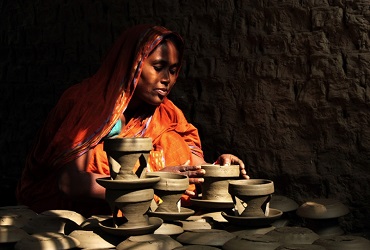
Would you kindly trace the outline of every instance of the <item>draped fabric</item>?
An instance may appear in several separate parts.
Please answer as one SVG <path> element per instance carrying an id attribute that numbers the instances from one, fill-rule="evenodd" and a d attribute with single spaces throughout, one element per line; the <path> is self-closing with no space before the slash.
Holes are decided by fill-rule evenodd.
<path id="1" fill-rule="evenodd" d="M 17 189 L 17 197 L 19 202 L 32 208 L 38 213 L 48 209 L 70 209 L 87 214 L 101 213 L 101 201 L 92 199 L 87 203 L 81 204 L 71 200 L 58 190 L 58 172 L 69 162 L 86 153 L 89 149 L 93 149 L 94 153 L 88 164 L 86 171 L 109 175 L 109 169 L 105 153 L 103 149 L 103 140 L 109 133 L 117 122 L 129 103 L 141 74 L 142 66 L 152 50 L 169 34 L 178 35 L 160 26 L 138 25 L 121 34 L 103 61 L 101 67 L 94 75 L 71 87 L 64 92 L 57 104 L 48 116 L 27 158 L 25 167 Z M 187 121 L 182 112 L 166 97 L 161 105 L 151 110 L 142 110 L 124 126 L 119 134 L 120 137 L 151 137 L 153 141 L 153 150 L 149 156 L 149 171 L 157 171 L 166 166 L 179 165 L 190 159 L 192 154 L 203 157 L 197 129 Z M 180 51 L 180 63 L 182 59 L 182 51 Z"/>

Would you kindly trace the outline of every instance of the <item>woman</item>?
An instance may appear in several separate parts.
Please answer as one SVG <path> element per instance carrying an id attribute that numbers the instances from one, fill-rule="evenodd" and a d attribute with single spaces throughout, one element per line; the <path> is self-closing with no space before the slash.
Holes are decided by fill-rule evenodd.
<path id="1" fill-rule="evenodd" d="M 104 199 L 105 189 L 96 183 L 96 179 L 109 175 L 109 168 L 107 158 L 103 148 L 104 138 L 113 136 L 126 137 L 151 137 L 153 141 L 153 150 L 150 155 L 148 163 L 148 171 L 169 171 L 187 174 L 192 185 L 202 183 L 204 171 L 199 166 L 205 163 L 197 129 L 186 120 L 183 114 L 167 97 L 177 78 L 181 65 L 184 44 L 181 36 L 160 26 L 138 25 L 124 32 L 115 43 L 95 75 L 71 87 L 64 93 L 54 109 L 50 113 L 28 157 L 17 191 L 17 196 L 20 203 L 28 206 L 36 212 L 52 209 L 64 209 L 73 210 L 86 216 L 111 213 Z M 218 160 L 220 164 L 239 164 L 241 168 L 241 175 L 247 178 L 243 162 L 234 155 L 221 155 Z M 187 195 L 195 195 L 194 186 L 187 189 Z"/>

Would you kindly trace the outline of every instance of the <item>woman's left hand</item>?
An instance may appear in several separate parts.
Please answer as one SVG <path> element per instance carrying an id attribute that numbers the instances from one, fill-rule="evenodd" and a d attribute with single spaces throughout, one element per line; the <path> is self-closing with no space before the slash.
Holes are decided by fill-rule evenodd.
<path id="1" fill-rule="evenodd" d="M 224 166 L 233 165 L 239 165 L 240 169 L 240 173 L 241 177 L 245 179 L 249 179 L 250 178 L 247 174 L 245 168 L 245 166 L 242 160 L 235 156 L 231 154 L 223 154 L 219 156 L 216 162 L 216 163 Z"/>

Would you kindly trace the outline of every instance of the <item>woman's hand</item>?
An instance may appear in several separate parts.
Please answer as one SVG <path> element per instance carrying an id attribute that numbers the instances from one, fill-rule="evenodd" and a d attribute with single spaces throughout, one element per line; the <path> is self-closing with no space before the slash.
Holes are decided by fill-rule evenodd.
<path id="1" fill-rule="evenodd" d="M 231 154 L 223 154 L 219 156 L 216 162 L 216 163 L 224 166 L 233 165 L 239 165 L 240 167 L 240 176 L 245 179 L 249 179 L 250 178 L 247 174 L 245 168 L 245 166 L 242 160 L 235 156 Z"/>
<path id="2" fill-rule="evenodd" d="M 159 171 L 176 173 L 188 176 L 189 178 L 189 184 L 200 184 L 204 182 L 204 178 L 203 177 L 205 173 L 205 169 L 201 169 L 201 166 L 191 166 L 189 165 L 190 161 L 188 159 L 188 161 L 183 164 L 184 165 L 176 166 L 168 166 L 160 170 Z M 185 190 L 185 194 L 189 196 L 195 196 L 195 192 L 190 190 Z"/>

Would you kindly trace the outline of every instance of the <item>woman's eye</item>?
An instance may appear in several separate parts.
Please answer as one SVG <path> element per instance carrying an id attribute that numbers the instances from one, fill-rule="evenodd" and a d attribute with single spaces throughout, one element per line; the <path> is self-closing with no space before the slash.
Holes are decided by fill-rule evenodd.
<path id="1" fill-rule="evenodd" d="M 170 69 L 170 74 L 174 75 L 175 73 L 176 75 L 177 69 L 178 68 L 174 68 Z"/>
<path id="2" fill-rule="evenodd" d="M 156 69 L 154 70 L 158 72 L 162 70 L 164 68 L 161 66 L 153 66 L 154 69 Z"/>

